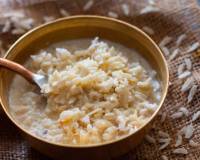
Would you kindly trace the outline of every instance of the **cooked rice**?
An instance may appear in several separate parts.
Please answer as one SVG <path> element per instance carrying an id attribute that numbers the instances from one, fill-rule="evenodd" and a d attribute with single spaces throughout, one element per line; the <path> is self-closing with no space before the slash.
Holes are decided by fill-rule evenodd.
<path id="1" fill-rule="evenodd" d="M 129 63 L 128 59 L 113 47 L 109 47 L 107 43 L 98 41 L 96 38 L 87 49 L 74 51 L 72 52 L 64 48 L 53 48 L 50 53 L 46 51 L 41 51 L 41 53 L 32 56 L 31 69 L 35 73 L 47 75 L 49 81 L 42 86 L 42 93 L 46 96 L 47 104 L 41 108 L 45 108 L 38 113 L 35 109 L 37 108 L 37 102 L 43 103 L 37 99 L 41 96 L 30 90 L 26 90 L 22 95 L 27 104 L 20 106 L 25 109 L 30 108 L 30 112 L 26 112 L 26 116 L 34 119 L 27 125 L 21 122 L 30 132 L 50 141 L 67 144 L 95 144 L 117 139 L 130 134 L 134 132 L 148 121 L 156 110 L 160 101 L 157 97 L 161 91 L 161 85 L 156 79 L 151 77 L 145 69 L 139 62 Z M 49 130 L 44 136 L 42 131 Z M 54 115 L 54 120 L 49 117 Z M 18 110 L 13 114 L 19 114 Z M 34 96 L 37 100 L 32 100 Z M 46 127 L 47 123 L 51 126 Z M 59 138 L 55 138 L 59 135 Z M 14 93 L 14 91 L 9 93 Z M 35 115 L 37 113 L 40 115 Z M 51 132 L 56 132 L 55 134 Z"/>
<path id="2" fill-rule="evenodd" d="M 192 119 L 193 122 L 197 120 L 199 117 L 200 119 L 200 111 L 197 111 L 197 112 L 193 114 Z"/>
<path id="3" fill-rule="evenodd" d="M 199 87 L 197 85 L 193 85 L 189 92 L 188 98 L 186 99 L 188 99 L 188 103 L 190 103 L 195 95 L 197 91 L 197 87 Z"/>
<path id="4" fill-rule="evenodd" d="M 187 37 L 186 34 L 182 34 L 177 38 L 176 45 L 178 46 L 182 45 L 181 44 L 186 38 Z"/>
<path id="5" fill-rule="evenodd" d="M 147 26 L 142 27 L 142 30 L 149 34 L 149 35 L 153 35 L 154 34 L 154 30 L 151 28 Z"/>
<path id="6" fill-rule="evenodd" d="M 174 154 L 184 154 L 184 155 L 188 154 L 188 151 L 183 147 L 179 148 L 178 148 L 173 151 Z"/>
<path id="7" fill-rule="evenodd" d="M 192 68 L 192 62 L 189 58 L 185 58 L 184 60 L 186 65 L 187 70 L 191 70 Z"/>
<path id="8" fill-rule="evenodd" d="M 115 12 L 109 11 L 108 14 L 108 16 L 114 18 L 118 18 L 118 14 Z"/>
<path id="9" fill-rule="evenodd" d="M 187 79 L 182 86 L 181 89 L 182 92 L 186 92 L 187 91 L 193 86 L 194 82 L 194 78 L 192 77 L 188 77 Z"/>
<path id="10" fill-rule="evenodd" d="M 145 7 L 140 11 L 140 14 L 145 14 L 155 12 L 159 12 L 160 10 L 160 9 L 154 6 L 149 5 Z"/>
<path id="11" fill-rule="evenodd" d="M 189 77 L 191 75 L 191 71 L 185 71 L 178 76 L 179 79 L 183 79 Z"/>
<path id="12" fill-rule="evenodd" d="M 83 10 L 86 11 L 88 10 L 93 6 L 94 2 L 93 0 L 90 0 L 84 5 Z"/>
<path id="13" fill-rule="evenodd" d="M 124 3 L 124 4 L 121 5 L 122 10 L 124 14 L 124 15 L 128 16 L 130 12 L 130 10 L 129 5 Z"/>
<path id="14" fill-rule="evenodd" d="M 178 134 L 177 137 L 175 145 L 175 147 L 177 147 L 181 145 L 182 145 L 182 135 Z"/>

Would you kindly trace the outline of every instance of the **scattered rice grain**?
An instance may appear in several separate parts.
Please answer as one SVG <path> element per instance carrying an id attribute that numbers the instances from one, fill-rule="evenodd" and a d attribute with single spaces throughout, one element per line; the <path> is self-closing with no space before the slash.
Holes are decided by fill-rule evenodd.
<path id="1" fill-rule="evenodd" d="M 179 76 L 182 72 L 183 74 L 183 72 L 185 68 L 185 63 L 183 63 L 179 65 L 178 68 L 178 74 Z"/>
<path id="2" fill-rule="evenodd" d="M 192 68 L 192 62 L 189 58 L 185 58 L 184 60 L 186 65 L 187 70 L 191 70 Z"/>
<path id="3" fill-rule="evenodd" d="M 2 29 L 3 34 L 4 33 L 9 31 L 11 28 L 11 21 L 10 20 L 6 20 L 4 27 Z"/>
<path id="4" fill-rule="evenodd" d="M 193 77 L 191 77 L 187 78 L 187 79 L 184 83 L 181 88 L 181 91 L 184 92 L 188 91 L 193 85 L 194 84 L 194 80 Z"/>
<path id="5" fill-rule="evenodd" d="M 183 146 L 182 148 L 178 148 L 173 151 L 174 154 L 184 154 L 184 155 L 188 154 L 188 152 Z"/>
<path id="6" fill-rule="evenodd" d="M 64 9 L 60 9 L 60 14 L 64 17 L 68 17 L 70 15 L 69 12 L 68 12 Z"/>
<path id="7" fill-rule="evenodd" d="M 191 71 L 185 71 L 179 75 L 178 78 L 181 79 L 187 78 L 187 77 L 191 75 Z"/>
<path id="8" fill-rule="evenodd" d="M 154 34 L 154 30 L 151 28 L 147 26 L 142 27 L 142 30 L 149 34 L 149 35 L 153 35 Z"/>
<path id="9" fill-rule="evenodd" d="M 172 120 L 173 119 L 177 119 L 182 117 L 183 116 L 183 112 L 177 112 L 171 115 Z"/>
<path id="10" fill-rule="evenodd" d="M 115 12 L 109 11 L 108 14 L 108 16 L 114 18 L 118 18 L 118 14 Z"/>
<path id="11" fill-rule="evenodd" d="M 182 143 L 182 135 L 178 134 L 177 137 L 176 141 L 175 146 L 176 147 L 180 146 Z"/>
<path id="12" fill-rule="evenodd" d="M 93 6 L 94 2 L 93 0 L 90 0 L 84 5 L 83 10 L 86 11 L 88 10 Z"/>
<path id="13" fill-rule="evenodd" d="M 128 4 L 122 4 L 121 7 L 124 14 L 124 15 L 128 16 L 130 12 L 130 9 Z"/>
<path id="14" fill-rule="evenodd" d="M 160 120 L 162 124 L 166 119 L 167 115 L 165 111 L 164 113 L 161 114 L 161 120 Z"/>
<path id="15" fill-rule="evenodd" d="M 193 114 L 192 119 L 193 122 L 197 120 L 199 117 L 200 119 L 200 111 L 197 111 L 197 112 Z"/>
<path id="16" fill-rule="evenodd" d="M 161 46 L 161 50 L 162 50 L 165 56 L 169 56 L 170 52 L 168 48 L 164 46 Z"/>
<path id="17" fill-rule="evenodd" d="M 189 53 L 194 51 L 198 49 L 200 45 L 199 42 L 197 42 L 193 43 L 187 50 L 186 53 Z"/>
<path id="18" fill-rule="evenodd" d="M 161 10 L 158 8 L 150 5 L 148 6 L 147 6 L 140 11 L 140 14 L 145 14 L 153 12 L 158 12 Z"/>
<path id="19" fill-rule="evenodd" d="M 182 107 L 178 110 L 181 112 L 186 116 L 190 115 L 189 114 L 189 112 L 187 108 L 183 107 Z"/>
<path id="20" fill-rule="evenodd" d="M 172 37 L 166 36 L 160 41 L 159 46 L 161 47 L 165 46 L 171 42 L 172 41 Z"/>
<path id="21" fill-rule="evenodd" d="M 161 159 L 164 160 L 168 160 L 168 157 L 164 155 L 161 155 Z"/>
<path id="22" fill-rule="evenodd" d="M 197 87 L 199 87 L 197 85 L 193 85 L 189 92 L 188 98 L 188 102 L 189 104 L 192 100 L 197 91 Z"/>
<path id="23" fill-rule="evenodd" d="M 177 57 L 180 52 L 179 53 L 179 48 L 178 48 L 176 49 L 172 52 L 172 53 L 169 58 L 169 60 L 173 60 L 176 56 Z"/>
<path id="24" fill-rule="evenodd" d="M 146 141 L 152 144 L 155 144 L 156 142 L 155 138 L 151 137 L 153 136 L 147 135 L 145 137 Z"/>
<path id="25" fill-rule="evenodd" d="M 176 45 L 179 46 L 180 46 L 182 42 L 186 39 L 186 34 L 182 34 L 177 38 Z"/>
<path id="26" fill-rule="evenodd" d="M 169 138 L 169 134 L 165 132 L 161 131 L 159 131 L 158 134 L 160 137 L 165 138 Z"/>
<path id="27" fill-rule="evenodd" d="M 200 145 L 199 143 L 192 141 L 194 140 L 189 140 L 189 145 L 192 147 L 199 147 Z"/>

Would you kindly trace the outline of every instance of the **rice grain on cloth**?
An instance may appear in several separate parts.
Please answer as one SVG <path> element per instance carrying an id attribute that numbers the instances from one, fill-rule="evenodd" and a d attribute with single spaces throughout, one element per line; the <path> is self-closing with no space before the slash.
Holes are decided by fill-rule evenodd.
<path id="1" fill-rule="evenodd" d="M 121 5 L 122 10 L 124 14 L 124 15 L 128 16 L 130 13 L 130 6 L 129 5 L 124 3 L 124 4 Z"/>
<path id="2" fill-rule="evenodd" d="M 199 87 L 197 85 L 193 85 L 189 92 L 188 99 L 188 103 L 190 103 L 195 95 L 197 91 L 197 87 Z"/>
<path id="3" fill-rule="evenodd" d="M 185 155 L 188 154 L 188 151 L 183 147 L 179 148 L 178 148 L 174 150 L 173 151 L 174 154 L 181 154 Z"/>
<path id="4" fill-rule="evenodd" d="M 94 2 L 93 0 L 90 0 L 84 5 L 83 10 L 86 11 L 88 10 L 93 6 Z"/>

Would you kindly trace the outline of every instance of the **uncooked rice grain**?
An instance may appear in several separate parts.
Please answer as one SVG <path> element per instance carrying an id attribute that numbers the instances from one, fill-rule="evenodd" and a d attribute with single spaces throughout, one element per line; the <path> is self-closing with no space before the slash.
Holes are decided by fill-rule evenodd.
<path id="1" fill-rule="evenodd" d="M 52 16 L 44 16 L 43 19 L 45 23 L 55 20 L 56 18 Z"/>
<path id="2" fill-rule="evenodd" d="M 193 136 L 194 130 L 194 128 L 192 124 L 190 124 L 188 125 L 183 127 L 179 132 L 180 135 L 185 135 L 183 136 L 187 139 L 189 139 Z"/>
<path id="3" fill-rule="evenodd" d="M 157 140 L 160 142 L 158 143 L 163 143 L 159 148 L 159 150 L 162 150 L 166 148 L 170 143 L 171 139 L 169 138 L 164 138 L 166 139 L 161 139 Z"/>
<path id="4" fill-rule="evenodd" d="M 165 132 L 161 131 L 159 131 L 158 134 L 160 137 L 165 138 L 169 138 L 169 134 Z"/>
<path id="5" fill-rule="evenodd" d="M 179 110 L 181 113 L 182 111 L 184 115 L 187 116 L 189 115 L 189 112 L 187 108 L 183 107 L 182 106 Z"/>
<path id="6" fill-rule="evenodd" d="M 182 135 L 178 134 L 177 137 L 176 141 L 175 146 L 176 147 L 180 146 L 182 143 Z"/>
<path id="7" fill-rule="evenodd" d="M 183 112 L 175 112 L 177 113 L 173 113 L 171 116 L 172 119 L 177 119 L 183 117 Z"/>
<path id="8" fill-rule="evenodd" d="M 191 75 L 191 71 L 185 71 L 179 75 L 178 78 L 181 79 L 187 78 L 187 77 Z"/>
<path id="9" fill-rule="evenodd" d="M 66 17 L 70 15 L 69 12 L 68 12 L 64 9 L 60 9 L 60 14 L 64 17 Z"/>
<path id="10" fill-rule="evenodd" d="M 189 140 L 189 145 L 192 147 L 200 147 L 200 144 L 196 142 L 192 141 L 194 140 Z"/>
<path id="11" fill-rule="evenodd" d="M 158 12 L 161 10 L 158 8 L 150 5 L 148 6 L 147 6 L 140 11 L 140 14 L 145 14 L 154 12 Z"/>
<path id="12" fill-rule="evenodd" d="M 183 73 L 184 70 L 186 65 L 184 64 L 186 63 L 183 63 L 179 65 L 178 68 L 178 74 L 179 76 L 182 72 Z"/>
<path id="13" fill-rule="evenodd" d="M 2 29 L 3 34 L 4 33 L 9 31 L 11 28 L 11 22 L 8 18 L 8 21 L 7 19 L 3 28 Z"/>
<path id="14" fill-rule="evenodd" d="M 193 43 L 187 50 L 186 53 L 189 53 L 194 51 L 198 49 L 200 45 L 199 42 L 197 42 Z"/>
<path id="15" fill-rule="evenodd" d="M 93 0 L 90 0 L 84 5 L 83 10 L 86 11 L 88 10 L 93 6 L 94 2 Z"/>
<path id="16" fill-rule="evenodd" d="M 199 87 L 197 85 L 193 85 L 189 92 L 188 98 L 186 99 L 188 99 L 188 103 L 190 103 L 195 95 L 197 91 L 197 87 Z"/>
<path id="17" fill-rule="evenodd" d="M 184 154 L 184 155 L 188 154 L 188 151 L 183 147 L 179 148 L 178 148 L 174 150 L 173 151 L 174 154 Z"/>
<path id="18" fill-rule="evenodd" d="M 17 28 L 15 29 L 14 29 L 10 32 L 14 35 L 24 34 L 26 31 L 26 30 L 21 28 Z"/>
<path id="19" fill-rule="evenodd" d="M 165 122 L 167 116 L 166 112 L 163 112 L 161 115 L 161 120 L 160 121 L 161 123 Z"/>
<path id="20" fill-rule="evenodd" d="M 184 60 L 186 65 L 187 70 L 191 70 L 192 68 L 192 62 L 189 58 L 185 58 Z"/>
<path id="21" fill-rule="evenodd" d="M 159 46 L 161 47 L 165 46 L 171 42 L 172 41 L 172 37 L 166 36 L 160 41 Z"/>
<path id="22" fill-rule="evenodd" d="M 182 45 L 181 44 L 186 38 L 187 37 L 186 34 L 182 34 L 177 38 L 176 45 L 178 46 Z"/>
<path id="23" fill-rule="evenodd" d="M 197 112 L 193 114 L 192 119 L 193 122 L 197 120 L 199 117 L 200 119 L 200 111 L 197 111 Z"/>
<path id="24" fill-rule="evenodd" d="M 174 50 L 171 55 L 170 54 L 169 60 L 173 60 L 174 58 L 178 56 L 179 52 L 180 54 L 179 48 L 178 48 Z"/>
<path id="25" fill-rule="evenodd" d="M 154 30 L 151 28 L 147 26 L 142 27 L 142 30 L 149 34 L 149 35 L 153 35 L 154 34 Z"/>
<path id="26" fill-rule="evenodd" d="M 153 136 L 147 135 L 146 134 L 145 139 L 146 141 L 152 144 L 155 144 L 156 142 L 155 138 L 151 137 Z"/>
<path id="27" fill-rule="evenodd" d="M 187 79 L 184 83 L 181 88 L 181 91 L 184 92 L 188 91 L 193 85 L 194 83 L 194 78 L 192 77 L 191 77 L 187 78 Z"/>
<path id="28" fill-rule="evenodd" d="M 161 159 L 164 160 L 168 160 L 168 157 L 165 155 L 161 155 Z"/>
<path id="29" fill-rule="evenodd" d="M 130 12 L 130 8 L 129 5 L 124 3 L 124 4 L 121 5 L 122 10 L 124 14 L 124 15 L 128 16 Z"/>
<path id="30" fill-rule="evenodd" d="M 108 14 L 108 16 L 114 18 L 118 18 L 118 14 L 115 12 L 109 11 Z"/>
<path id="31" fill-rule="evenodd" d="M 162 50 L 165 56 L 169 56 L 170 52 L 168 48 L 164 46 L 161 46 L 161 50 Z"/>

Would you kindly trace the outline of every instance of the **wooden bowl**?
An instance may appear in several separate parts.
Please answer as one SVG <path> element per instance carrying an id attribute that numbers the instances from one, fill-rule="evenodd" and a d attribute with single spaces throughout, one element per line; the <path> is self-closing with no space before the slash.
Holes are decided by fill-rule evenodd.
<path id="1" fill-rule="evenodd" d="M 56 159 L 102 159 L 107 159 L 111 157 L 115 157 L 123 154 L 127 152 L 138 145 L 150 128 L 163 103 L 167 93 L 169 78 L 169 74 L 166 62 L 159 48 L 151 38 L 138 28 L 132 25 L 122 21 L 110 18 L 98 16 L 74 16 L 67 18 L 63 18 L 47 24 L 38 27 L 30 31 L 17 40 L 4 57 L 22 64 L 29 58 L 30 54 L 36 53 L 39 49 L 45 48 L 53 43 L 70 39 L 89 38 L 93 38 L 97 36 L 101 38 L 110 40 L 135 49 L 146 59 L 157 72 L 158 76 L 162 83 L 162 94 L 159 106 L 148 122 L 134 133 L 114 141 L 98 144 L 94 144 L 86 146 L 77 146 L 57 144 L 52 142 L 47 141 L 29 133 L 27 130 L 23 129 L 19 123 L 17 123 L 11 115 L 9 109 L 8 96 L 10 85 L 14 74 L 13 73 L 3 69 L 0 70 L 0 99 L 2 107 L 5 113 L 16 126 L 35 149 L 44 154 Z"/>

